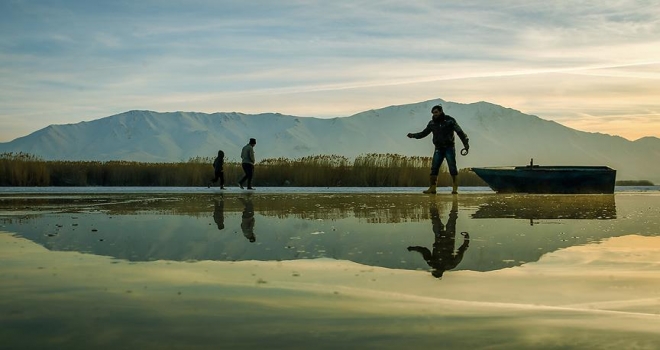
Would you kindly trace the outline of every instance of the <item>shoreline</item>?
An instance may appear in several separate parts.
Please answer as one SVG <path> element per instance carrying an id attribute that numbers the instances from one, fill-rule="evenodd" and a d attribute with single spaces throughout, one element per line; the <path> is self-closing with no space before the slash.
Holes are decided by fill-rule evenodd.
<path id="1" fill-rule="evenodd" d="M 239 194 L 300 194 L 304 193 L 355 194 L 365 193 L 374 194 L 420 194 L 427 187 L 258 187 L 253 191 L 228 186 L 226 190 L 222 190 L 217 187 L 175 187 L 115 186 L 93 186 L 59 187 L 51 186 L 49 187 L 0 187 L 0 195 L 9 194 L 143 194 L 147 193 L 158 194 L 222 194 L 226 193 Z M 614 194 L 625 193 L 646 193 L 660 192 L 660 186 L 616 186 Z M 488 187 L 459 187 L 459 195 L 464 194 L 497 194 Z M 438 187 L 438 195 L 451 194 L 451 187 Z M 508 193 L 500 195 L 529 195 L 522 193 Z M 537 194 L 541 195 L 552 195 L 550 194 Z"/>

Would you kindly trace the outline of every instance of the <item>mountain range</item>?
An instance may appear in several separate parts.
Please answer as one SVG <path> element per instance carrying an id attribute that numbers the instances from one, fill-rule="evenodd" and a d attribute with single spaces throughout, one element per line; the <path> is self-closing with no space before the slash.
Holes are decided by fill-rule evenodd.
<path id="1" fill-rule="evenodd" d="M 241 149 L 252 136 L 258 140 L 255 149 L 257 159 L 286 157 L 291 159 L 312 155 L 335 154 L 350 158 L 367 153 L 391 153 L 412 156 L 431 156 L 433 150 L 431 136 L 420 140 L 406 138 L 407 132 L 420 132 L 430 120 L 432 105 L 443 104 L 445 113 L 454 117 L 470 138 L 470 155 L 458 159 L 459 168 L 482 166 L 527 165 L 533 157 L 535 165 L 606 165 L 616 169 L 618 180 L 647 180 L 660 183 L 660 138 L 647 137 L 631 141 L 618 136 L 580 131 L 512 109 L 485 102 L 462 104 L 438 99 L 366 111 L 351 116 L 328 119 L 301 117 L 271 113 L 252 115 L 234 112 L 218 113 L 131 111 L 91 121 L 62 125 L 51 125 L 28 135 L 0 145 L 0 152 L 26 152 L 47 160 L 122 160 L 152 162 L 170 162 L 185 161 L 195 157 L 214 157 L 220 149 L 224 151 L 228 161 L 238 161 Z M 457 149 L 463 148 L 457 137 Z"/>

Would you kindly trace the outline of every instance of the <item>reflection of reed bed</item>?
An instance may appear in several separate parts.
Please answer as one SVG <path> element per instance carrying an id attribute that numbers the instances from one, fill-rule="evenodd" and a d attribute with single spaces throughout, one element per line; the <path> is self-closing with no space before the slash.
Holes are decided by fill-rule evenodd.
<path id="1" fill-rule="evenodd" d="M 0 186 L 206 186 L 213 175 L 212 158 L 194 157 L 186 162 L 170 163 L 152 163 L 121 161 L 47 161 L 28 154 L 5 153 L 0 155 Z M 347 186 L 388 187 L 427 186 L 431 157 L 404 156 L 395 154 L 365 154 L 350 160 L 346 157 L 334 155 L 321 155 L 304 157 L 296 159 L 280 158 L 272 158 L 259 161 L 256 166 L 254 178 L 255 185 L 264 186 L 328 187 Z M 244 174 L 238 162 L 225 162 L 224 169 L 226 183 L 230 185 Z M 485 186 L 484 182 L 475 174 L 466 169 L 461 169 L 459 179 L 460 186 Z M 443 165 L 438 186 L 447 186 L 451 185 L 451 179 Z"/>
<path id="2" fill-rule="evenodd" d="M 476 218 L 512 218 L 535 219 L 616 219 L 616 208 L 614 195 L 513 195 L 509 196 L 495 196 L 481 206 L 472 216 Z"/>
<path id="3" fill-rule="evenodd" d="M 358 208 L 326 208 L 320 211 L 290 210 L 272 210 L 258 211 L 259 214 L 266 216 L 271 216 L 279 218 L 285 218 L 289 217 L 312 220 L 333 220 L 353 217 L 364 220 L 368 223 L 388 223 L 417 222 L 429 219 L 428 208 L 418 207 L 413 208 L 387 208 L 362 210 Z"/>
<path id="4" fill-rule="evenodd" d="M 361 212 L 359 211 L 355 213 L 355 217 L 366 220 L 367 223 L 392 223 L 415 222 L 420 222 L 429 220 L 429 212 L 428 208 L 420 207 L 413 208 L 394 209 L 380 210 L 374 210 L 366 212 Z"/>
<path id="5" fill-rule="evenodd" d="M 379 195 L 367 194 L 325 195 L 311 194 L 307 195 L 275 196 L 268 198 L 261 196 L 254 196 L 255 210 L 262 215 L 283 218 L 288 216 L 305 219 L 322 219 L 327 220 L 353 217 L 364 220 L 369 223 L 384 223 L 415 222 L 429 219 L 429 197 L 416 195 Z M 436 201 L 443 202 L 442 198 Z"/>
<path id="6" fill-rule="evenodd" d="M 121 194 L 64 196 L 60 195 L 24 195 L 17 197 L 0 197 L 0 210 L 53 210 L 59 212 L 77 212 L 102 211 L 109 215 L 134 215 L 144 213 L 154 213 L 166 215 L 183 215 L 197 217 L 206 217 L 215 212 L 232 213 L 241 212 L 245 209 L 244 200 L 251 202 L 256 213 L 260 215 L 281 218 L 289 217 L 313 220 L 317 219 L 328 220 L 354 217 L 370 223 L 384 223 L 417 222 L 429 219 L 429 207 L 433 201 L 438 206 L 441 212 L 447 212 L 451 204 L 451 197 L 435 196 L 431 197 L 417 194 L 367 194 L 354 193 L 350 194 L 224 194 L 220 195 L 194 194 L 159 195 L 147 194 Z M 460 201 L 468 206 L 471 199 L 465 198 Z"/>
<path id="7" fill-rule="evenodd" d="M 5 225 L 23 225 L 29 223 L 32 219 L 37 218 L 44 214 L 40 213 L 38 214 L 16 213 L 5 213 L 5 215 L 12 215 L 10 216 L 0 216 L 0 224 Z"/>
<path id="8" fill-rule="evenodd" d="M 0 197 L 0 210 L 5 211 L 35 210 L 42 211 L 58 211 L 63 212 L 71 210 L 80 210 L 83 208 L 98 207 L 107 204 L 116 204 L 118 199 L 110 197 L 98 197 L 94 195 L 77 196 L 61 195 L 39 195 L 29 194 L 31 195 L 11 196 L 4 196 Z"/>

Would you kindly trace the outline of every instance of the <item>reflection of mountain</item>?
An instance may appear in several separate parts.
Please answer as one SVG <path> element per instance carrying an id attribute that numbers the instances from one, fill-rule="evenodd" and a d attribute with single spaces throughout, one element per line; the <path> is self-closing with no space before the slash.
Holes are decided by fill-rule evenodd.
<path id="1" fill-rule="evenodd" d="M 436 205 L 437 217 L 447 220 L 452 206 L 452 195 L 431 196 L 390 194 L 292 195 L 252 195 L 252 209 L 241 202 L 237 194 L 211 195 L 173 195 L 73 196 L 51 200 L 44 197 L 0 198 L 1 221 L 4 231 L 13 232 L 55 251 L 75 251 L 135 261 L 170 260 L 185 261 L 208 260 L 234 261 L 241 260 L 259 260 L 272 261 L 321 258 L 348 260 L 367 265 L 401 269 L 428 269 L 427 262 L 407 251 L 407 246 L 431 247 L 435 211 L 428 211 Z M 637 232 L 643 234 L 656 231 L 657 216 L 641 221 L 632 208 L 641 208 L 639 202 L 625 197 L 617 198 L 617 203 L 626 214 L 617 219 L 612 196 L 505 196 L 487 195 L 458 195 L 458 215 L 455 219 L 457 232 L 470 232 L 470 249 L 455 270 L 489 271 L 536 261 L 545 253 L 572 246 Z M 512 220 L 512 218 L 552 218 L 547 224 L 530 226 L 525 220 Z M 251 243 L 242 232 L 256 226 L 256 241 Z M 657 206 L 660 197 L 649 196 L 654 202 L 642 202 L 643 209 Z M 20 210 L 28 211 L 32 216 L 8 214 Z"/>
<path id="2" fill-rule="evenodd" d="M 471 216 L 475 218 L 505 218 L 528 219 L 616 219 L 616 208 L 614 195 L 512 195 L 510 196 L 495 196 L 490 198 L 484 203 L 480 205 L 478 210 Z"/>

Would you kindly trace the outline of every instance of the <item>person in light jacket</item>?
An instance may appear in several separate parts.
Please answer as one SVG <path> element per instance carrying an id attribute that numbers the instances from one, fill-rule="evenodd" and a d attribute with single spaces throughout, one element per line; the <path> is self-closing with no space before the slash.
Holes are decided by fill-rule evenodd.
<path id="1" fill-rule="evenodd" d="M 239 180 L 238 185 L 242 190 L 246 181 L 247 181 L 247 190 L 255 190 L 252 186 L 252 180 L 254 171 L 255 159 L 254 147 L 256 144 L 256 138 L 250 138 L 248 145 L 244 146 L 241 152 L 242 167 L 244 171 L 245 175 Z"/>

